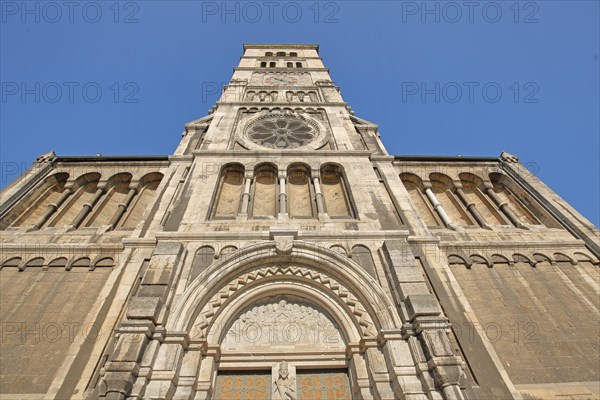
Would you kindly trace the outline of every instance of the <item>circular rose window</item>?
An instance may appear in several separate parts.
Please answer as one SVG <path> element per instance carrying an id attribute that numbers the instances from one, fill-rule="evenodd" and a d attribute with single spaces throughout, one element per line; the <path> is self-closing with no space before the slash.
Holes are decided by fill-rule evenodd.
<path id="1" fill-rule="evenodd" d="M 313 141 L 318 135 L 318 130 L 314 125 L 302 119 L 296 117 L 285 115 L 273 115 L 261 118 L 253 122 L 247 127 L 246 134 L 249 139 L 255 143 L 266 148 L 279 149 L 286 149 L 302 147 Z"/>

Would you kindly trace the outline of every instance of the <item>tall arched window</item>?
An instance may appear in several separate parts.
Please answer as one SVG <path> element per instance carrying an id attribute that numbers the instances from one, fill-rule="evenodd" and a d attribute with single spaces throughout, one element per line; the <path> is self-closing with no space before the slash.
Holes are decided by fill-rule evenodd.
<path id="1" fill-rule="evenodd" d="M 272 217 L 276 216 L 277 210 L 277 169 L 274 165 L 265 163 L 258 165 L 255 169 L 252 202 L 252 217 Z"/>
<path id="2" fill-rule="evenodd" d="M 260 65 L 261 68 L 266 68 L 267 66 L 267 62 L 261 62 Z"/>
<path id="3" fill-rule="evenodd" d="M 352 248 L 352 256 L 353 260 L 366 270 L 373 278 L 377 278 L 376 277 L 375 267 L 371 252 L 366 246 L 361 245 L 357 245 Z"/>
<path id="4" fill-rule="evenodd" d="M 325 203 L 326 211 L 330 217 L 352 217 L 353 215 L 352 209 L 350 202 L 349 195 L 341 167 L 334 164 L 326 164 L 321 167 L 321 187 Z"/>
<path id="5" fill-rule="evenodd" d="M 270 62 L 269 66 L 272 68 L 275 68 L 276 66 L 276 62 Z"/>
<path id="6" fill-rule="evenodd" d="M 433 209 L 424 194 L 424 189 L 421 180 L 415 175 L 407 173 L 402 173 L 400 177 L 418 214 L 423 220 L 428 227 L 439 227 L 441 224 Z"/>
<path id="7" fill-rule="evenodd" d="M 300 62 L 296 62 L 296 68 L 302 68 L 302 63 Z"/>
<path id="8" fill-rule="evenodd" d="M 215 203 L 213 216 L 216 218 L 235 218 L 237 215 L 239 210 L 241 197 L 243 191 L 244 181 L 244 167 L 238 164 L 229 164 L 222 169 Z"/>
<path id="9" fill-rule="evenodd" d="M 128 173 L 121 173 L 110 178 L 107 184 L 107 191 L 105 196 L 100 201 L 91 214 L 87 222 L 85 222 L 85 226 L 92 227 L 97 227 L 105 225 L 108 225 L 118 209 L 119 204 L 123 203 L 129 192 L 129 187 L 132 175 Z"/>
<path id="10" fill-rule="evenodd" d="M 315 216 L 315 208 L 313 200 L 312 185 L 309 167 L 303 164 L 293 164 L 288 168 L 287 175 L 287 191 L 289 208 L 288 212 L 291 218 L 292 217 L 306 218 Z"/>
<path id="11" fill-rule="evenodd" d="M 142 218 L 150 202 L 153 198 L 163 177 L 162 173 L 155 172 L 144 176 L 140 181 L 140 190 L 129 207 L 126 215 L 122 220 L 121 226 L 128 229 L 135 228 Z"/>
<path id="12" fill-rule="evenodd" d="M 287 67 L 289 68 L 293 68 L 293 62 L 287 62 Z"/>

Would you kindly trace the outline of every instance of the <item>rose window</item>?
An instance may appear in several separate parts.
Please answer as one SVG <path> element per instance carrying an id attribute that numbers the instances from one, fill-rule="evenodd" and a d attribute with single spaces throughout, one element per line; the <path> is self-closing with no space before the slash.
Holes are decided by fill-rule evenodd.
<path id="1" fill-rule="evenodd" d="M 317 128 L 311 124 L 299 118 L 285 115 L 279 115 L 275 116 L 269 116 L 258 120 L 254 122 L 247 128 L 246 133 L 247 137 L 255 143 L 267 148 L 278 149 L 285 149 L 302 147 L 314 140 L 318 134 Z"/>

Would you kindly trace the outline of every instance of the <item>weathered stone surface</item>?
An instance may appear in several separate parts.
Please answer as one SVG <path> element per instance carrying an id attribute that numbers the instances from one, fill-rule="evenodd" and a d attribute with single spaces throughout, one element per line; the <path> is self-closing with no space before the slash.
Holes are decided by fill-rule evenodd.
<path id="1" fill-rule="evenodd" d="M 598 332 L 600 310 L 599 231 L 508 153 L 496 158 L 389 156 L 380 139 L 377 126 L 352 114 L 313 45 L 264 45 L 247 45 L 232 78 L 208 116 L 186 124 L 180 144 L 172 156 L 63 158 L 51 152 L 41 157 L 23 176 L 3 189 L 0 206 L 0 398 L 114 399 L 137 398 L 209 399 L 222 395 L 282 398 L 433 399 L 600 399 Z"/>

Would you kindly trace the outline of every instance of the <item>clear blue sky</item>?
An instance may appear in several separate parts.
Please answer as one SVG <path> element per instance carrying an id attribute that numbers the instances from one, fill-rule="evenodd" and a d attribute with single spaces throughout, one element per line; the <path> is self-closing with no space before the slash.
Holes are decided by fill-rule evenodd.
<path id="1" fill-rule="evenodd" d="M 378 124 L 386 147 L 391 154 L 473 155 L 498 156 L 502 150 L 518 155 L 523 163 L 589 219 L 599 226 L 600 129 L 599 124 L 599 1 L 478 2 L 409 2 L 405 1 L 275 2 L 106 1 L 72 2 L 2 1 L 1 6 L 1 187 L 11 181 L 39 155 L 53 149 L 58 155 L 117 154 L 170 154 L 176 146 L 185 123 L 205 115 L 218 97 L 213 88 L 228 81 L 241 55 L 243 43 L 320 43 L 322 56 L 342 94 L 358 116 Z"/>

